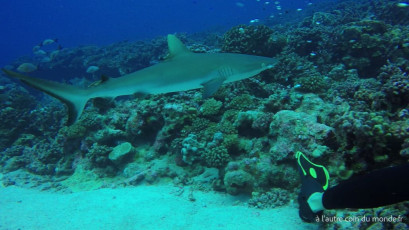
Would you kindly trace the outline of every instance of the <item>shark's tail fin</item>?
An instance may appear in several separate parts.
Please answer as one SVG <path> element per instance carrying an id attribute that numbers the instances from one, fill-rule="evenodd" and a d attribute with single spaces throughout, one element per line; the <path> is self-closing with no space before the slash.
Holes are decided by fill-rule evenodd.
<path id="1" fill-rule="evenodd" d="M 67 105 L 68 109 L 68 118 L 67 125 L 70 125 L 77 121 L 90 97 L 86 89 L 78 88 L 74 86 L 68 85 L 46 80 L 30 77 L 9 70 L 3 69 L 2 70 L 5 74 L 11 77 L 18 79 L 23 82 L 30 86 L 40 90 L 56 98 Z"/>

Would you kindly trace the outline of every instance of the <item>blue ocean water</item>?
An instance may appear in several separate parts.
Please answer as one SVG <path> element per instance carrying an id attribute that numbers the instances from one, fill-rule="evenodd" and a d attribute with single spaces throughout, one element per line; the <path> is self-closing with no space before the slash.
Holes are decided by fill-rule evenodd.
<path id="1" fill-rule="evenodd" d="M 188 33 L 210 30 L 226 30 L 232 26 L 243 23 L 249 23 L 250 20 L 257 19 L 263 20 L 280 13 L 308 8 L 321 1 L 297 0 L 290 1 L 242 0 L 229 0 L 225 1 L 211 0 L 207 1 L 201 0 L 106 0 L 90 0 L 86 1 L 74 0 L 69 1 L 57 0 L 53 1 L 47 0 L 32 1 L 27 0 L 19 1 L 3 1 L 0 10 L 0 26 L 3 36 L 0 37 L 0 49 L 2 54 L 0 58 L 0 65 L 4 66 L 16 58 L 23 55 L 30 55 L 33 47 L 45 39 L 52 38 L 58 38 L 60 43 L 63 47 L 75 47 L 81 45 L 102 45 L 125 40 L 140 40 L 175 32 Z"/>

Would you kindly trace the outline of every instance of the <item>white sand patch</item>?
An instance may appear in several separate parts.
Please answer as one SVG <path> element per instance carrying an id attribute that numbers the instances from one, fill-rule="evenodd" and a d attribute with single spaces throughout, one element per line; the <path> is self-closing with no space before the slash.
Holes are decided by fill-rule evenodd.
<path id="1" fill-rule="evenodd" d="M 266 229 L 318 229 L 317 225 L 303 223 L 298 216 L 298 210 L 294 207 L 290 206 L 273 209 L 261 210 L 240 205 L 236 205 L 238 198 L 229 195 L 211 192 L 207 193 L 196 191 L 192 194 L 197 201 L 189 201 L 189 192 L 185 187 L 185 192 L 180 196 L 180 189 L 169 186 L 141 186 L 128 188 L 110 189 L 103 189 L 64 194 L 37 191 L 10 186 L 11 187 L 0 187 L 0 229 L 60 229 L 99 229 L 118 229 L 122 230 L 133 229 L 204 229 L 208 230 L 215 229 L 249 229 L 253 230 Z"/>

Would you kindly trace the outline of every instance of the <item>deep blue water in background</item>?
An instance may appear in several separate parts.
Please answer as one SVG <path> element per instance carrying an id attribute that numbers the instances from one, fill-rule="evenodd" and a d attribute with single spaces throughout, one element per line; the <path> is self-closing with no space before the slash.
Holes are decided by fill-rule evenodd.
<path id="1" fill-rule="evenodd" d="M 60 43 L 64 47 L 73 47 L 81 45 L 102 45 L 125 40 L 142 40 L 177 32 L 197 32 L 209 30 L 226 30 L 230 27 L 242 23 L 246 23 L 255 18 L 264 19 L 279 12 L 276 7 L 275 1 L 270 1 L 267 5 L 265 0 L 157 0 L 39 0 L 35 1 L 29 0 L 0 0 L 2 6 L 0 10 L 0 27 L 2 31 L 0 38 L 0 66 L 6 65 L 21 55 L 31 55 L 33 46 L 48 38 L 58 38 Z M 308 3 L 317 3 L 317 1 L 291 0 L 282 1 L 278 4 L 282 7 L 282 11 L 308 7 Z M 245 6 L 240 6 L 239 2 Z"/>

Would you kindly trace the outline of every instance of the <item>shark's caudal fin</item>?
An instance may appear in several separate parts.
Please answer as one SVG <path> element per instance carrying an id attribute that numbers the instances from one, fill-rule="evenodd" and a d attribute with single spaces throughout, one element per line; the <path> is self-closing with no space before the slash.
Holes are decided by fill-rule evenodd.
<path id="1" fill-rule="evenodd" d="M 23 82 L 52 96 L 58 99 L 62 102 L 66 104 L 68 108 L 68 118 L 67 125 L 71 125 L 78 119 L 82 112 L 87 102 L 90 98 L 88 94 L 86 89 L 81 89 L 74 86 L 59 83 L 36 78 L 29 77 L 6 69 L 1 69 L 5 74 L 11 77 L 18 79 Z"/>

